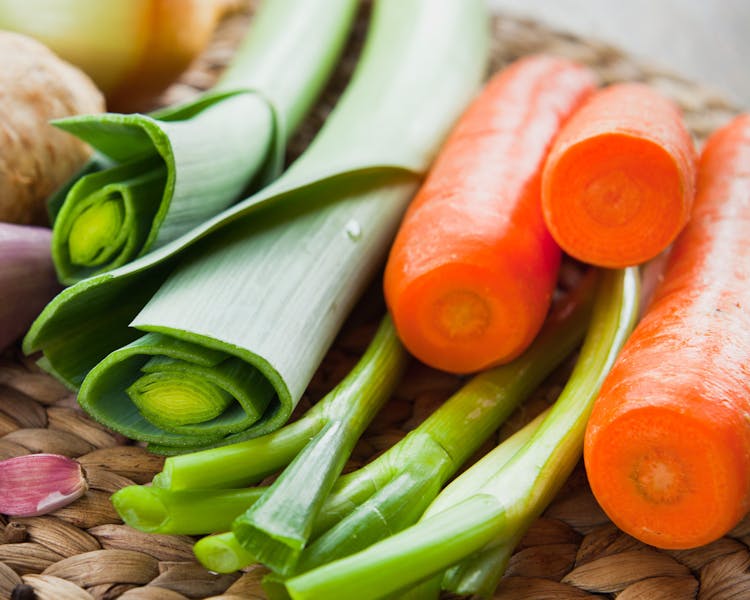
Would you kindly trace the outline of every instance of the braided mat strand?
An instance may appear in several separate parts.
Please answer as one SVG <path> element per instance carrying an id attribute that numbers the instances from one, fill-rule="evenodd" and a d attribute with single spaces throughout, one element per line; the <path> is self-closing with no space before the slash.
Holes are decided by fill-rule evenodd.
<path id="1" fill-rule="evenodd" d="M 81 600 L 120 598 L 124 600 L 265 599 L 260 582 L 266 570 L 255 565 L 242 573 L 223 575 L 210 574 L 194 560 L 190 537 L 142 534 L 123 525 L 109 502 L 109 495 L 125 485 L 148 482 L 161 467 L 162 460 L 90 420 L 78 408 L 74 396 L 14 348 L 0 357 L 0 459 L 36 452 L 52 452 L 78 458 L 86 470 L 91 490 L 72 505 L 42 517 L 9 519 L 0 515 L 0 599 Z M 716 543 L 691 551 L 661 551 L 645 545 L 618 530 L 599 509 L 586 484 L 584 470 L 579 466 L 541 519 L 534 524 L 517 549 L 495 596 L 497 600 L 574 600 L 593 598 L 628 600 L 722 600 L 750 598 L 750 518 Z M 504 16 L 493 20 L 492 71 L 527 53 L 548 52 L 569 57 L 594 67 L 604 82 L 635 80 L 645 81 L 680 103 L 698 143 L 736 111 L 713 91 L 633 60 L 607 45 L 553 32 L 535 23 Z M 461 378 L 437 372 L 414 362 L 391 401 L 376 419 L 356 449 L 348 469 L 356 468 L 397 441 L 460 386 Z M 298 410 L 304 410 L 328 391 L 354 365 L 375 330 L 372 324 L 383 309 L 375 289 L 355 311 L 313 380 Z M 210 86 L 231 57 L 249 22 L 249 8 L 226 18 L 212 44 L 180 81 L 158 99 L 157 105 L 183 100 Z M 351 73 L 366 27 L 366 6 L 341 66 L 316 109 L 290 147 L 289 158 L 296 156 L 317 131 Z M 561 386 L 550 382 L 499 434 L 512 430 L 555 398 Z"/>

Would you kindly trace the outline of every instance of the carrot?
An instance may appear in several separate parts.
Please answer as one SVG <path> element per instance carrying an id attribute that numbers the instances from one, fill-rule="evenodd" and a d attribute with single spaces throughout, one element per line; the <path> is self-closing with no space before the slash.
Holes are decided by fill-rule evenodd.
<path id="1" fill-rule="evenodd" d="M 604 510 L 621 529 L 643 541 L 659 547 L 679 549 L 699 546 L 725 535 L 750 508 L 750 266 L 750 115 L 743 115 L 715 133 L 706 144 L 699 166 L 696 202 L 693 217 L 673 247 L 664 277 L 652 302 L 603 385 L 589 421 L 585 441 L 585 463 L 592 490 Z"/>
<path id="2" fill-rule="evenodd" d="M 656 256 L 673 241 L 686 224 L 693 204 L 696 155 L 694 145 L 677 106 L 646 85 L 635 83 L 624 83 L 608 87 L 595 94 L 566 124 L 552 148 L 543 172 L 542 202 L 545 220 L 554 238 L 567 253 L 582 261 L 603 267 L 618 268 L 640 264 Z"/>
<path id="3" fill-rule="evenodd" d="M 544 159 L 562 123 L 595 87 L 593 73 L 565 59 L 534 55 L 521 60 L 492 78 L 452 131 L 425 182 L 410 205 L 391 250 L 385 272 L 384 290 L 398 333 L 407 349 L 424 363 L 449 372 L 466 373 L 509 361 L 523 352 L 538 331 L 547 312 L 560 263 L 561 251 L 544 226 L 540 202 L 541 172 Z"/>

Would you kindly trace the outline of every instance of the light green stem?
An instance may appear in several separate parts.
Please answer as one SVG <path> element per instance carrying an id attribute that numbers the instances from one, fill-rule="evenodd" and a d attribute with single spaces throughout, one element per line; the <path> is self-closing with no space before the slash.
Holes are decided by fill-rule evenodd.
<path id="1" fill-rule="evenodd" d="M 257 562 L 256 558 L 241 546 L 233 534 L 226 533 L 203 537 L 195 544 L 193 550 L 199 561 L 204 565 L 208 563 L 216 567 L 216 573 L 232 573 L 238 571 L 246 566 Z"/>
<path id="2" fill-rule="evenodd" d="M 562 301 L 551 314 L 537 339 L 523 356 L 510 363 L 477 375 L 405 438 L 374 461 L 359 470 L 341 477 L 326 500 L 314 524 L 313 541 L 300 555 L 295 572 L 303 572 L 335 559 L 355 552 L 414 523 L 450 477 L 502 422 L 580 342 L 589 318 L 594 279 L 589 277 L 577 290 Z M 211 562 L 210 553 L 203 553 L 201 559 L 208 569 L 218 571 L 222 565 Z"/>
<path id="3" fill-rule="evenodd" d="M 111 500 L 118 513 L 126 524 L 138 530 L 153 533 L 183 535 L 197 535 L 227 530 L 233 518 L 241 514 L 263 494 L 266 488 L 254 488 L 231 490 L 216 489 L 208 490 L 172 490 L 151 486 L 134 485 L 122 488 L 113 494 Z"/>
<path id="4" fill-rule="evenodd" d="M 638 278 L 636 268 L 622 271 L 608 271 L 602 275 L 591 325 L 574 371 L 556 403 L 525 446 L 507 462 L 499 466 L 498 472 L 478 490 L 471 485 L 467 496 L 449 508 L 435 513 L 417 524 L 358 553 L 333 562 L 288 580 L 286 589 L 295 600 L 329 597 L 333 594 L 365 600 L 384 596 L 430 577 L 487 546 L 499 544 L 514 537 L 532 517 L 538 515 L 553 497 L 580 458 L 586 421 L 601 384 L 633 327 L 637 316 Z"/>
<path id="5" fill-rule="evenodd" d="M 307 445 L 260 499 L 233 523 L 232 530 L 242 547 L 260 561 L 280 573 L 289 574 L 295 566 L 313 531 L 313 523 L 363 431 L 394 390 L 407 364 L 407 355 L 400 343 L 390 318 L 386 317 L 361 360 L 331 395 L 331 400 L 322 408 L 328 423 Z"/>

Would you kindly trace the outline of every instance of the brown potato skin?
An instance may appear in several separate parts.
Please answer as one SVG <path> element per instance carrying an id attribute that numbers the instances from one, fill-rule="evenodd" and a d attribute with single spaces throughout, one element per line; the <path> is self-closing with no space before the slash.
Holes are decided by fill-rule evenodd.
<path id="1" fill-rule="evenodd" d="M 90 155 L 90 148 L 73 136 L 50 125 L 49 120 L 72 115 L 102 112 L 105 107 L 104 98 L 92 81 L 83 72 L 59 58 L 44 45 L 24 35 L 0 30 L 0 54 L 3 58 L 0 74 L 0 221 L 24 224 L 48 224 L 45 202 L 47 198 L 79 169 Z"/>

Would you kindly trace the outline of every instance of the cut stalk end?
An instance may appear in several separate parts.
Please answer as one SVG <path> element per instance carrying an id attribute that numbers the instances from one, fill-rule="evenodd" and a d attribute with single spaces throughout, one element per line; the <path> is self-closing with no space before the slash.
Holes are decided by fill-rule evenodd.
<path id="1" fill-rule="evenodd" d="M 233 573 L 252 563 L 257 562 L 254 556 L 243 548 L 232 533 L 225 533 L 202 538 L 193 547 L 196 557 L 206 569 L 219 573 Z"/>
<path id="2" fill-rule="evenodd" d="M 152 532 L 160 530 L 169 516 L 167 509 L 155 491 L 146 486 L 129 486 L 119 490 L 113 494 L 111 500 L 116 510 L 126 524 L 141 531 Z"/>
<path id="3" fill-rule="evenodd" d="M 234 523 L 233 532 L 241 546 L 259 562 L 269 567 L 275 572 L 287 577 L 293 573 L 305 544 L 305 540 L 296 538 L 273 535 L 249 523 Z"/>

